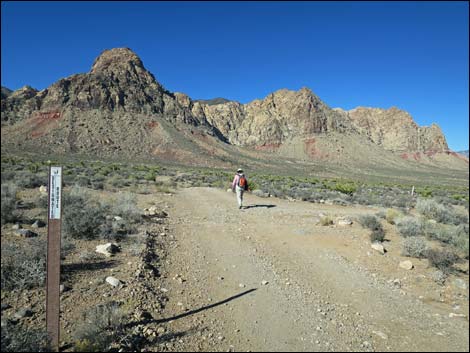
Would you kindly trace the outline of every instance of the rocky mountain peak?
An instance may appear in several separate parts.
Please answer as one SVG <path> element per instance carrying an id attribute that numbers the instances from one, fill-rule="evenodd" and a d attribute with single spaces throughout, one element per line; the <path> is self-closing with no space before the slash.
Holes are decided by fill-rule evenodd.
<path id="1" fill-rule="evenodd" d="M 144 71 L 145 69 L 141 60 L 131 49 L 127 48 L 113 48 L 115 49 L 106 50 L 101 53 L 95 60 L 93 64 L 91 69 L 91 73 L 100 73 L 112 71 Z"/>

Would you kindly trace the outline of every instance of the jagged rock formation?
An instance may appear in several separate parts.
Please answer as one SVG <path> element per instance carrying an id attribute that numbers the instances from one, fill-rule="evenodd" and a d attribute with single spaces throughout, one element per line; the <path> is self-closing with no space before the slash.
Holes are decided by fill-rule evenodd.
<path id="1" fill-rule="evenodd" d="M 359 128 L 361 132 L 367 136 L 376 144 L 388 150 L 404 152 L 405 151 L 427 152 L 428 151 L 447 151 L 448 147 L 444 136 L 440 128 L 435 123 L 428 127 L 419 127 L 408 113 L 395 107 L 387 109 L 359 107 L 349 111 L 342 111 L 343 115 L 349 117 L 352 122 Z"/>
<path id="2" fill-rule="evenodd" d="M 2 130 L 2 146 L 6 144 L 21 147 L 48 146 L 57 152 L 118 153 L 128 156 L 141 155 L 158 155 L 177 160 L 182 154 L 189 158 L 201 148 L 201 153 L 226 156 L 229 152 L 220 150 L 224 143 L 256 150 L 281 152 L 287 150 L 298 151 L 291 156 L 303 155 L 312 158 L 340 153 L 345 148 L 337 136 L 352 135 L 354 141 L 369 141 L 383 149 L 397 151 L 447 151 L 447 144 L 439 126 L 418 127 L 409 114 L 398 109 L 357 108 L 347 112 L 340 109 L 331 109 L 308 88 L 303 88 L 298 91 L 283 89 L 246 104 L 219 98 L 212 100 L 194 100 L 182 93 L 172 93 L 166 90 L 144 66 L 139 57 L 127 47 L 104 51 L 97 57 L 88 73 L 74 75 L 60 80 L 46 89 L 39 91 L 27 86 L 14 92 L 2 88 L 1 112 Z M 331 144 L 321 142 L 325 146 L 330 145 L 328 154 L 319 150 L 318 136 L 331 136 Z"/>
<path id="3" fill-rule="evenodd" d="M 1 90 L 1 98 L 2 100 L 8 97 L 13 91 L 12 91 L 6 87 L 3 87 L 2 85 Z"/>

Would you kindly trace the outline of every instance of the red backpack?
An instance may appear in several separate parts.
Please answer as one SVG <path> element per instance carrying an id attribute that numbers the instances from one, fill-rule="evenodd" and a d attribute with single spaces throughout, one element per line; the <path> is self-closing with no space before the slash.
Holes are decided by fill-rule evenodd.
<path id="1" fill-rule="evenodd" d="M 246 190 L 248 190 L 248 183 L 246 178 L 243 174 L 243 176 L 240 176 L 239 179 L 238 186 L 243 189 Z"/>

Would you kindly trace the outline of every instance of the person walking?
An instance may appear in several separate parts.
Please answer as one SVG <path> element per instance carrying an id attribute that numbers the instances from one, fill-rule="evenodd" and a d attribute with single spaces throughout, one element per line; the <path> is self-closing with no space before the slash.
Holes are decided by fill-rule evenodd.
<path id="1" fill-rule="evenodd" d="M 243 194 L 247 189 L 248 191 L 248 182 L 246 177 L 244 174 L 242 169 L 238 169 L 236 175 L 235 173 L 234 179 L 232 183 L 232 192 L 236 192 L 239 209 L 242 209 L 243 205 Z"/>

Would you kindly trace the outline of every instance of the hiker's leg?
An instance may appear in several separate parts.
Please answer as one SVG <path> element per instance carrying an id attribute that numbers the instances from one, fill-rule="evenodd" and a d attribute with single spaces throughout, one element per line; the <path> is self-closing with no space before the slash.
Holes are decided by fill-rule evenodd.
<path id="1" fill-rule="evenodd" d="M 243 199 L 244 191 L 245 190 L 241 189 L 240 194 L 240 205 L 242 208 L 243 204 Z"/>
<path id="2" fill-rule="evenodd" d="M 242 206 L 242 189 L 238 187 L 236 188 L 237 200 L 239 208 L 243 207 Z"/>

